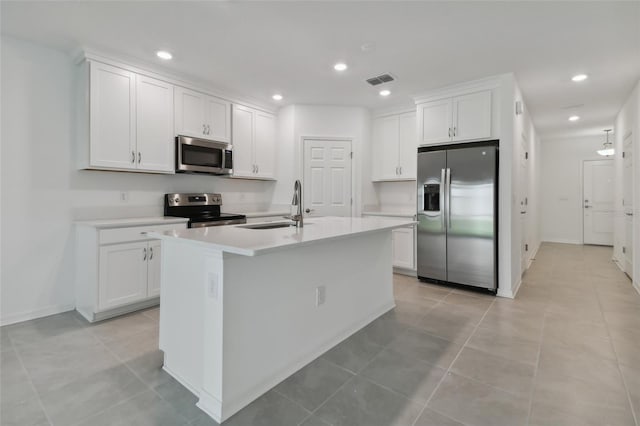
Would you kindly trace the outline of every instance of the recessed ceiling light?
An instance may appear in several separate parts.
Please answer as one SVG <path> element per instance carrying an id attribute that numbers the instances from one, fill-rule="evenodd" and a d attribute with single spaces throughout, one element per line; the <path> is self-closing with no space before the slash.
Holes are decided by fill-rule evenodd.
<path id="1" fill-rule="evenodd" d="M 585 80 L 589 77 L 585 74 L 578 74 L 572 77 L 572 81 L 576 82 L 580 82 Z"/>
<path id="2" fill-rule="evenodd" d="M 164 51 L 157 51 L 156 54 L 159 58 L 166 60 L 168 60 L 172 59 L 172 55 L 170 52 Z"/>
<path id="3" fill-rule="evenodd" d="M 347 69 L 349 67 L 344 63 L 337 63 L 334 65 L 334 69 L 337 71 L 343 71 Z"/>
<path id="4" fill-rule="evenodd" d="M 279 101 L 283 99 L 283 96 L 280 94 L 274 94 L 272 97 L 274 100 Z"/>
<path id="5" fill-rule="evenodd" d="M 382 96 L 385 97 L 390 95 L 392 91 L 384 89 L 386 90 L 382 90 L 378 93 Z"/>
<path id="6" fill-rule="evenodd" d="M 576 121 L 580 120 L 580 117 L 576 115 L 573 115 L 569 117 L 568 120 L 573 122 Z"/>

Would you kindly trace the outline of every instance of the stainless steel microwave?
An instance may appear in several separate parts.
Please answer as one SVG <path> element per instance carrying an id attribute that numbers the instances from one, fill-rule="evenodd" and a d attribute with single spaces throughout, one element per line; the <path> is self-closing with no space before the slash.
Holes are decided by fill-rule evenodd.
<path id="1" fill-rule="evenodd" d="M 233 169 L 233 161 L 232 148 L 230 144 L 206 140 L 184 136 L 178 136 L 176 139 L 176 173 L 203 173 L 217 175 L 228 175 L 232 173 Z"/>

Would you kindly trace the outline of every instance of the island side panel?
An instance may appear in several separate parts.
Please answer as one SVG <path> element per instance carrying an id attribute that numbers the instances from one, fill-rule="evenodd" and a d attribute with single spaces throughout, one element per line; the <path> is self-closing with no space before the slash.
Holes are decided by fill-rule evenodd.
<path id="1" fill-rule="evenodd" d="M 220 352 L 217 357 L 208 350 L 209 363 L 213 372 L 221 372 L 221 343 L 222 339 L 221 324 L 222 316 L 220 292 L 216 300 L 215 285 L 211 280 L 218 276 L 222 276 L 222 252 L 210 250 L 190 242 L 176 239 L 163 239 L 162 244 L 162 264 L 160 322 L 160 349 L 164 351 L 164 369 L 172 376 L 196 395 L 200 395 L 203 384 L 203 359 L 205 355 L 204 340 L 206 331 L 207 337 Z M 214 375 L 208 378 L 221 383 L 221 377 Z M 210 321 L 211 325 L 205 330 L 204 321 Z"/>
<path id="2" fill-rule="evenodd" d="M 224 255 L 224 260 L 223 387 L 222 420 L 226 419 L 253 400 L 320 355 L 395 306 L 393 296 L 391 230 L 353 236 L 347 238 L 313 244 L 254 257 Z M 325 288 L 325 303 L 316 307 L 316 290 L 319 286 Z"/>

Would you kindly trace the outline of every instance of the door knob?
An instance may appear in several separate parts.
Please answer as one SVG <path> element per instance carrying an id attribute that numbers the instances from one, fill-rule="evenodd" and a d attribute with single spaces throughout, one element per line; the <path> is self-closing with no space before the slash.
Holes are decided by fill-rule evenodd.
<path id="1" fill-rule="evenodd" d="M 316 210 L 307 208 L 306 210 L 305 208 L 305 212 L 308 213 L 310 213 Z"/>

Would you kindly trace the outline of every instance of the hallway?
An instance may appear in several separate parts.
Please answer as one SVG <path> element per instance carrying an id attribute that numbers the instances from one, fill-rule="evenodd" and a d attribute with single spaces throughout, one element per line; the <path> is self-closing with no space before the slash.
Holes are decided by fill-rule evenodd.
<path id="1" fill-rule="evenodd" d="M 409 426 L 604 426 L 635 426 L 640 412 L 640 296 L 611 260 L 611 248 L 543 243 L 514 301 L 421 283 L 414 278 L 395 275 L 397 307 L 301 369 L 224 423 L 239 426 L 328 426 Z M 154 309 L 91 325 L 72 312 L 0 328 L 2 369 L 0 373 L 1 425 L 212 426 L 216 424 L 194 405 L 198 399 L 161 369 L 163 357 L 158 348 L 158 309 Z"/>

